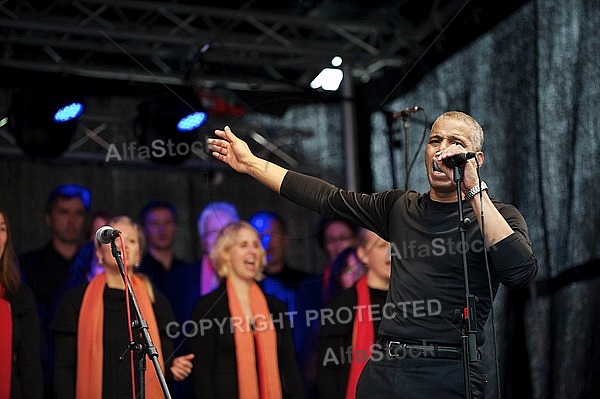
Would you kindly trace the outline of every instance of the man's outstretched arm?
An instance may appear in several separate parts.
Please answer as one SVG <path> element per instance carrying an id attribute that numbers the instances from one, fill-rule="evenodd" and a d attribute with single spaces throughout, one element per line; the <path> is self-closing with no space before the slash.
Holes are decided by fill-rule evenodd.
<path id="1" fill-rule="evenodd" d="M 220 138 L 214 139 L 209 139 L 207 143 L 213 157 L 225 163 L 238 172 L 247 174 L 274 191 L 280 194 L 280 188 L 284 177 L 288 170 L 282 167 L 254 155 L 250 150 L 246 142 L 240 139 L 227 126 L 222 130 L 215 130 L 215 135 Z"/>

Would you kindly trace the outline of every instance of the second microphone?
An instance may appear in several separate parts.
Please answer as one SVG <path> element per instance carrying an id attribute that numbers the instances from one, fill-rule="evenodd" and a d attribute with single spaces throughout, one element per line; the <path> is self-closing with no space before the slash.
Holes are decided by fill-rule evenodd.
<path id="1" fill-rule="evenodd" d="M 110 226 L 103 226 L 98 229 L 96 233 L 96 240 L 101 243 L 103 244 L 107 244 L 111 243 L 111 241 L 115 240 L 120 235 L 120 231 L 115 229 Z"/>

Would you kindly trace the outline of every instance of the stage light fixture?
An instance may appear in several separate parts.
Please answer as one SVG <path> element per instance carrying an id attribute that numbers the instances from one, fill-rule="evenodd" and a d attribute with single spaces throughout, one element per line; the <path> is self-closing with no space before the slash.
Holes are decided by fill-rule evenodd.
<path id="1" fill-rule="evenodd" d="M 195 92 L 190 88 L 179 88 L 165 93 L 161 93 L 153 97 L 144 99 L 138 106 L 138 116 L 136 120 L 136 130 L 140 146 L 145 146 L 150 149 L 149 158 L 156 163 L 167 164 L 178 164 L 184 162 L 190 155 L 192 145 L 199 134 L 199 128 L 207 121 L 208 116 Z"/>
<path id="2" fill-rule="evenodd" d="M 83 104 L 79 102 L 74 102 L 62 107 L 55 112 L 54 117 L 54 121 L 59 123 L 66 122 L 70 121 L 70 120 L 78 118 L 83 112 L 84 108 Z"/>
<path id="3" fill-rule="evenodd" d="M 18 146 L 28 155 L 38 157 L 47 157 L 51 158 L 58 157 L 66 151 L 77 128 L 77 119 L 84 111 L 84 104 L 79 98 L 75 98 L 64 92 L 57 92 L 50 88 L 39 87 L 34 89 L 17 91 L 13 94 L 9 111 L 8 126 L 13 132 Z"/>
<path id="4" fill-rule="evenodd" d="M 322 89 L 328 91 L 337 91 L 343 79 L 344 75 L 342 70 L 337 68 L 341 65 L 343 61 L 341 57 L 336 56 L 332 58 L 331 63 L 335 68 L 325 68 L 312 80 L 310 84 L 311 88 L 316 89 Z"/>
<path id="5" fill-rule="evenodd" d="M 181 132 L 188 132 L 198 128 L 203 125 L 207 118 L 207 114 L 204 112 L 194 112 L 182 118 L 177 124 L 177 129 Z"/>

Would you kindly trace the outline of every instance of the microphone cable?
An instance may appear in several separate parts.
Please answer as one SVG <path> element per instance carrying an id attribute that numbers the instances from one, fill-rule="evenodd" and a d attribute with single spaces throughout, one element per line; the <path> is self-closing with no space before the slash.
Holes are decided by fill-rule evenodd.
<path id="1" fill-rule="evenodd" d="M 495 322 L 494 301 L 493 290 L 491 280 L 491 276 L 488 255 L 485 228 L 483 197 L 482 195 L 484 190 L 480 190 L 478 194 L 480 203 L 481 231 L 484 242 L 483 249 L 484 258 L 487 277 L 488 287 L 490 298 L 490 308 L 491 326 L 493 337 L 492 341 L 493 345 L 494 358 L 494 362 L 496 374 L 496 379 L 498 394 L 498 398 L 502 398 L 500 380 L 500 373 L 498 359 L 497 338 Z M 480 173 L 480 165 L 476 156 L 475 159 L 477 166 L 477 171 L 478 183 L 481 188 L 482 180 Z"/>

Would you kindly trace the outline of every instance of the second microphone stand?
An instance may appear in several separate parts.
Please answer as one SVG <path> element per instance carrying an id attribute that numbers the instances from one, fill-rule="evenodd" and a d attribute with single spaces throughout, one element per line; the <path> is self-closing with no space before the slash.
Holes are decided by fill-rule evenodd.
<path id="1" fill-rule="evenodd" d="M 464 373 L 465 399 L 472 399 L 472 394 L 470 376 L 470 361 L 477 361 L 477 354 L 476 339 L 477 329 L 476 296 L 470 293 L 467 257 L 466 244 L 466 232 L 467 226 L 471 223 L 470 219 L 464 217 L 461 188 L 463 177 L 463 166 L 454 166 L 454 181 L 456 185 L 459 215 L 459 227 L 461 242 L 463 246 L 462 259 L 464 273 L 465 295 L 465 305 L 461 313 L 461 337 L 463 348 L 463 365 Z"/>
<path id="2" fill-rule="evenodd" d="M 391 168 L 392 181 L 393 187 L 398 187 L 398 184 L 395 165 L 395 148 L 399 147 L 401 143 L 399 140 L 394 138 L 393 125 L 394 121 L 402 118 L 404 135 L 404 158 L 405 180 L 404 189 L 408 191 L 409 179 L 409 147 L 408 138 L 409 120 L 410 114 L 406 113 L 399 113 L 398 115 L 394 114 L 388 114 L 388 128 L 389 152 Z"/>
<path id="3" fill-rule="evenodd" d="M 111 239 L 111 251 L 113 256 L 116 260 L 118 266 L 125 285 L 125 288 L 128 292 L 132 302 L 137 319 L 129 328 L 137 327 L 142 341 L 140 346 L 135 344 L 134 342 L 130 343 L 129 349 L 138 356 L 139 387 L 140 386 L 138 397 L 142 399 L 145 397 L 145 383 L 146 355 L 150 358 L 153 364 L 165 398 L 171 399 L 171 397 L 164 375 L 159 363 L 158 358 L 159 354 L 152 342 L 147 323 L 143 317 L 133 290 L 126 274 L 125 268 L 121 256 L 121 252 L 115 243 L 115 239 Z"/>

